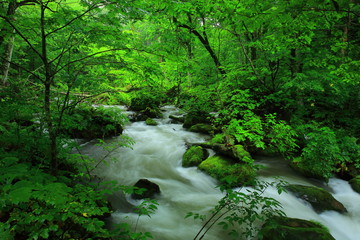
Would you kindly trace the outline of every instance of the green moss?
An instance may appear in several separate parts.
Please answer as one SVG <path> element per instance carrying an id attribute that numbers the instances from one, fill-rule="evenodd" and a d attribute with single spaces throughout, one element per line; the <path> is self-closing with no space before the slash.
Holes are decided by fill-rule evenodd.
<path id="1" fill-rule="evenodd" d="M 147 125 L 155 126 L 158 125 L 156 121 L 155 120 L 151 118 L 147 118 L 145 122 Z"/>
<path id="2" fill-rule="evenodd" d="M 244 185 L 251 185 L 256 177 L 256 172 L 251 164 L 240 164 L 238 163 L 234 164 L 230 159 L 217 155 L 214 156 L 210 157 L 204 161 L 199 165 L 199 169 L 207 173 L 211 176 L 219 180 L 221 183 L 226 184 L 230 187 L 234 187 Z"/>
<path id="3" fill-rule="evenodd" d="M 242 145 L 234 145 L 232 151 L 233 149 L 234 157 L 243 162 L 251 163 L 253 162 L 253 158 L 252 160 L 250 153 L 246 151 Z"/>
<path id="4" fill-rule="evenodd" d="M 213 133 L 213 128 L 210 124 L 206 124 L 200 123 L 194 125 L 189 128 L 189 131 L 194 132 L 209 134 L 211 134 L 212 131 Z"/>
<path id="5" fill-rule="evenodd" d="M 360 193 L 360 175 L 350 180 L 349 182 L 354 190 L 355 191 L 359 193 Z"/>
<path id="6" fill-rule="evenodd" d="M 310 203 L 317 212 L 320 212 L 328 210 L 332 210 L 336 211 L 341 212 L 341 213 L 346 212 L 346 208 L 343 205 L 343 204 L 336 200 L 330 193 L 325 190 L 321 188 L 310 186 L 306 186 L 293 184 L 291 185 L 286 186 L 286 189 L 293 193 L 294 193 L 294 195 Z"/>
<path id="7" fill-rule="evenodd" d="M 198 166 L 202 161 L 206 159 L 209 155 L 206 149 L 204 149 L 200 146 L 191 146 L 184 154 L 182 160 L 182 165 L 185 167 Z"/>
<path id="8" fill-rule="evenodd" d="M 262 229 L 263 236 L 263 240 L 288 240 L 286 239 L 297 240 L 309 239 L 316 240 L 335 240 L 334 238 L 324 226 L 318 223 L 301 219 L 292 218 L 284 217 L 277 217 L 272 219 L 265 224 Z"/>

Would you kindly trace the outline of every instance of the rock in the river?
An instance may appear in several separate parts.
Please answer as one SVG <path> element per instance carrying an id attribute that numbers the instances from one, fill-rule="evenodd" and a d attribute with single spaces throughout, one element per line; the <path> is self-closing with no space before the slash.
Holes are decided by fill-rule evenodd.
<path id="1" fill-rule="evenodd" d="M 335 199 L 329 192 L 324 189 L 317 187 L 311 186 L 307 186 L 294 184 L 290 184 L 285 187 L 288 191 L 292 192 L 295 196 L 304 200 L 310 203 L 314 209 L 315 211 L 320 212 L 331 210 L 337 211 L 341 213 L 347 212 L 347 211 L 343 204 Z"/>
<path id="2" fill-rule="evenodd" d="M 336 240 L 329 232 L 325 227 L 318 223 L 301 219 L 292 218 L 284 217 L 275 217 L 262 226 L 263 240 L 306 240 L 304 239 L 313 240 Z"/>
<path id="3" fill-rule="evenodd" d="M 209 148 L 213 150 L 218 154 L 232 159 L 237 162 L 244 163 L 251 163 L 254 161 L 251 156 L 249 152 L 246 151 L 242 145 L 232 145 L 215 143 L 211 143 L 211 140 L 210 142 L 202 143 L 197 143 L 193 145 L 201 146 L 205 148 Z"/>
<path id="4" fill-rule="evenodd" d="M 174 115 L 170 115 L 169 118 L 172 119 L 172 123 L 184 123 L 185 118 L 183 118 L 185 117 L 181 115 L 181 116 Z"/>
<path id="5" fill-rule="evenodd" d="M 184 154 L 182 159 L 182 163 L 183 167 L 186 167 L 197 166 L 209 156 L 209 155 L 208 151 L 200 146 L 191 146 Z"/>
<path id="6" fill-rule="evenodd" d="M 211 176 L 217 179 L 222 183 L 227 185 L 229 187 L 236 187 L 246 185 L 252 185 L 256 176 L 256 172 L 251 164 L 243 164 L 235 163 L 229 159 L 220 155 L 216 155 L 208 158 L 199 165 L 199 169 L 205 172 Z"/>
<path id="7" fill-rule="evenodd" d="M 213 127 L 209 124 L 199 123 L 194 125 L 189 128 L 189 131 L 194 132 L 207 134 L 211 134 L 213 131 Z"/>
<path id="8" fill-rule="evenodd" d="M 353 189 L 355 191 L 359 193 L 360 193 L 360 175 L 358 175 L 358 176 L 350 180 L 349 182 Z"/>
<path id="9" fill-rule="evenodd" d="M 145 122 L 146 124 L 147 125 L 154 126 L 158 125 L 156 121 L 155 120 L 151 118 L 147 118 Z"/>
<path id="10" fill-rule="evenodd" d="M 160 189 L 158 185 L 152 182 L 147 179 L 140 179 L 134 186 L 141 189 L 143 189 L 147 190 L 141 193 L 134 193 L 130 196 L 134 199 L 141 199 L 150 198 L 154 198 L 155 195 L 160 194 Z"/>

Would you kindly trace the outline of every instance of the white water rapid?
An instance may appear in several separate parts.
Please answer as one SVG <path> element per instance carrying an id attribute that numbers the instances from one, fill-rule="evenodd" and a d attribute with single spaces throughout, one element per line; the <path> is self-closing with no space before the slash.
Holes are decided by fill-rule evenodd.
<path id="1" fill-rule="evenodd" d="M 142 178 L 146 178 L 160 186 L 161 193 L 156 199 L 160 205 L 151 218 L 142 215 L 138 220 L 138 215 L 130 211 L 131 205 L 140 203 L 120 194 L 111 199 L 114 207 L 119 210 L 112 214 L 111 221 L 115 223 L 126 222 L 139 232 L 151 232 L 155 240 L 192 240 L 201 227 L 200 221 L 185 217 L 188 212 L 193 212 L 204 214 L 214 207 L 223 195 L 216 187 L 216 181 L 195 168 L 183 168 L 180 163 L 186 148 L 186 143 L 204 142 L 208 136 L 186 131 L 180 124 L 170 124 L 168 115 L 178 111 L 172 107 L 165 107 L 165 118 L 157 120 L 158 126 L 148 126 L 143 122 L 136 122 L 128 125 L 124 133 L 130 137 L 136 142 L 131 148 L 121 148 L 112 153 L 111 158 L 116 159 L 108 164 L 103 164 L 96 169 L 96 173 L 99 177 L 109 180 L 114 180 L 123 185 L 132 185 Z M 347 182 L 337 179 L 331 179 L 326 187 L 321 183 L 313 182 L 297 175 L 288 168 L 284 162 L 278 159 L 258 159 L 258 163 L 269 167 L 261 172 L 261 179 L 272 182 L 274 176 L 282 176 L 285 181 L 310 185 L 320 185 L 330 190 L 335 198 L 344 204 L 349 213 L 342 214 L 332 211 L 317 214 L 307 203 L 287 193 L 278 194 L 276 189 L 269 188 L 265 194 L 278 200 L 282 203 L 284 212 L 290 217 L 300 218 L 320 222 L 330 229 L 331 234 L 338 240 L 353 240 L 360 239 L 360 195 L 354 192 Z M 221 230 L 214 228 L 205 235 L 204 240 L 221 240 L 230 239 Z M 84 152 L 99 158 L 104 153 L 97 147 L 90 143 L 84 146 Z"/>

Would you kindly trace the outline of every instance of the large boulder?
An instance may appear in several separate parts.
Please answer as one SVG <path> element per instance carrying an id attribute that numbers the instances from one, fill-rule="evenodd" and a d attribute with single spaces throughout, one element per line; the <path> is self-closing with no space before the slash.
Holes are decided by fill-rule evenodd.
<path id="1" fill-rule="evenodd" d="M 285 187 L 288 191 L 292 192 L 295 196 L 304 200 L 310 203 L 316 212 L 321 212 L 329 210 L 337 211 L 341 213 L 347 212 L 347 211 L 343 204 L 335 199 L 329 192 L 322 188 L 311 186 L 307 186 L 295 184 L 290 184 Z"/>
<path id="2" fill-rule="evenodd" d="M 224 157 L 220 155 L 214 155 L 216 156 L 209 157 L 198 166 L 199 169 L 205 172 L 211 176 L 219 180 L 223 184 L 227 185 L 227 187 L 236 187 L 246 185 L 253 185 L 256 175 L 256 171 L 252 164 L 246 164 L 234 163 L 231 159 Z"/>
<path id="3" fill-rule="evenodd" d="M 132 198 L 135 199 L 140 199 L 153 198 L 158 194 L 160 194 L 160 187 L 156 184 L 152 182 L 147 179 L 139 179 L 134 186 L 140 189 L 144 189 L 145 191 L 136 192 L 131 195 Z"/>
<path id="4" fill-rule="evenodd" d="M 182 163 L 183 167 L 188 167 L 197 166 L 209 156 L 209 155 L 208 151 L 200 146 L 191 146 L 184 154 L 182 159 Z"/>
<path id="5" fill-rule="evenodd" d="M 325 227 L 318 223 L 313 222 L 301 219 L 292 218 L 284 217 L 275 217 L 270 220 L 263 226 L 261 231 L 263 235 L 263 240 L 302 240 L 306 239 L 317 240 L 336 240 L 329 232 Z"/>
<path id="6" fill-rule="evenodd" d="M 359 193 L 360 193 L 360 175 L 358 175 L 358 176 L 350 180 L 349 182 L 353 189 L 355 191 Z"/>

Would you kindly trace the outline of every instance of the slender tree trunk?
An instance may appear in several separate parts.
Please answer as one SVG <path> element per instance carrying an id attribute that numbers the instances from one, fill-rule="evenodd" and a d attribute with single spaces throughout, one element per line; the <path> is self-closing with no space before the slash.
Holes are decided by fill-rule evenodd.
<path id="1" fill-rule="evenodd" d="M 47 54 L 47 38 L 45 30 L 45 11 L 47 6 L 42 3 L 41 6 L 41 16 L 40 20 L 41 30 L 41 48 L 42 46 L 41 53 L 42 61 L 44 65 L 45 73 L 44 88 L 45 86 L 44 93 L 44 105 L 45 119 L 48 130 L 49 138 L 49 153 L 51 169 L 53 174 L 56 175 L 58 170 L 57 147 L 57 133 L 56 128 L 53 123 L 52 117 L 51 106 L 51 86 L 53 81 L 53 77 L 51 66 Z"/>
<path id="2" fill-rule="evenodd" d="M 14 29 L 8 26 L 4 26 L 0 31 L 0 45 L 2 49 L 1 51 L 2 57 L 0 71 L 1 79 L 1 83 L 2 85 L 6 85 L 12 56 L 13 50 L 13 46 L 15 37 L 14 33 Z M 19 6 L 19 5 L 16 1 L 12 1 L 7 5 L 6 17 L 10 18 L 15 14 L 16 10 Z"/>
<path id="3" fill-rule="evenodd" d="M 4 58 L 3 63 L 1 67 L 2 83 L 2 85 L 6 85 L 10 68 L 10 63 L 12 58 L 14 43 L 15 35 L 13 34 L 10 38 L 8 44 L 7 42 L 6 51 L 4 54 Z"/>

